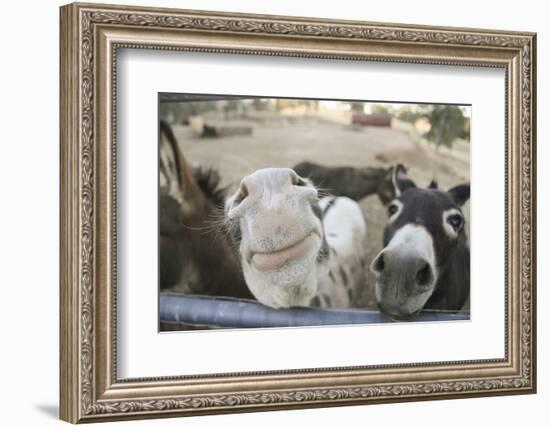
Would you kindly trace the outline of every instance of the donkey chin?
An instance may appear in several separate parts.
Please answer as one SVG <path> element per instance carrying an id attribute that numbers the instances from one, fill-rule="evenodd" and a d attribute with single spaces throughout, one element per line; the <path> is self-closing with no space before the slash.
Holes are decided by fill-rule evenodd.
<path id="1" fill-rule="evenodd" d="M 296 241 L 269 251 L 261 250 L 245 250 L 243 266 L 244 275 L 249 288 L 258 301 L 273 308 L 278 308 L 294 306 L 308 306 L 318 291 L 317 270 L 317 257 L 322 245 L 322 240 L 318 231 L 315 229 Z M 261 243 L 257 245 L 252 244 L 251 246 L 261 247 Z"/>
<path id="2" fill-rule="evenodd" d="M 433 288 L 427 291 L 417 291 L 418 293 L 402 291 L 403 296 L 397 304 L 394 298 L 388 296 L 393 290 L 389 292 L 380 291 L 379 289 L 383 289 L 387 287 L 385 284 L 377 281 L 375 289 L 378 307 L 381 312 L 395 320 L 402 321 L 412 321 L 421 311 L 433 292 Z M 396 289 L 405 289 L 409 287 L 408 283 L 402 285 L 395 288 Z M 397 290 L 395 291 L 398 293 L 401 291 Z"/>

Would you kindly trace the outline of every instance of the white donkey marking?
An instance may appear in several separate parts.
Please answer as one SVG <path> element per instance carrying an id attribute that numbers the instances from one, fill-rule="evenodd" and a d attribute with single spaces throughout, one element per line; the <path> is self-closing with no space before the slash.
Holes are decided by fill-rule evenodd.
<path id="1" fill-rule="evenodd" d="M 365 284 L 364 264 L 366 257 L 366 249 L 367 227 L 363 214 L 359 205 L 351 199 L 346 197 L 327 197 L 320 200 L 320 207 L 325 213 L 323 219 L 324 230 L 330 253 L 328 274 L 318 276 L 320 301 L 320 307 L 338 307 L 343 308 L 350 307 L 355 296 Z"/>
<path id="2" fill-rule="evenodd" d="M 259 170 L 243 178 L 239 190 L 226 201 L 226 215 L 233 239 L 238 246 L 245 279 L 250 290 L 257 299 L 264 304 L 275 308 L 282 307 L 315 305 L 337 307 L 349 307 L 357 284 L 362 273 L 361 262 L 365 252 L 366 225 L 359 207 L 353 200 L 345 198 L 332 198 L 319 202 L 317 190 L 309 181 L 300 177 L 291 169 L 272 169 Z"/>

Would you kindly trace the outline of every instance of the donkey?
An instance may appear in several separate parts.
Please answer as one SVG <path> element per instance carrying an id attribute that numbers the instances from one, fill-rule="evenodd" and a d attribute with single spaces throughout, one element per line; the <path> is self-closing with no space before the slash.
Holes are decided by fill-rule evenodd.
<path id="1" fill-rule="evenodd" d="M 246 283 L 256 299 L 265 305 L 276 308 L 293 306 L 350 307 L 355 294 L 365 281 L 364 272 L 365 247 L 367 227 L 361 210 L 357 203 L 346 197 L 320 197 L 312 182 L 299 176 L 294 170 L 285 168 L 270 168 L 258 170 L 243 178 L 238 189 L 226 202 L 225 210 L 228 229 L 239 254 Z"/>
<path id="2" fill-rule="evenodd" d="M 302 178 L 290 169 L 266 169 L 257 171 L 243 179 L 237 192 L 226 200 L 226 190 L 220 187 L 220 177 L 214 170 L 190 169 L 168 124 L 160 123 L 160 288 L 179 292 L 256 299 L 270 307 L 287 307 L 292 306 L 349 307 L 354 299 L 354 295 L 365 282 L 364 272 L 366 225 L 360 208 L 356 202 L 344 197 L 326 197 L 319 199 L 318 192 L 310 181 Z M 220 228 L 220 217 L 226 221 Z"/>
<path id="3" fill-rule="evenodd" d="M 407 177 L 402 166 L 398 165 L 394 170 L 393 179 L 395 198 L 388 206 L 388 220 L 384 231 L 383 242 L 384 247 L 371 263 L 371 270 L 376 277 L 375 294 L 380 310 L 392 318 L 404 320 L 412 319 L 424 308 L 456 311 L 461 309 L 469 296 L 470 280 L 470 255 L 464 228 L 465 222 L 461 208 L 470 196 L 470 184 L 464 184 L 456 186 L 445 192 L 437 189 L 437 184 L 433 180 L 428 188 L 417 188 L 414 182 Z"/>
<path id="4" fill-rule="evenodd" d="M 330 167 L 307 161 L 298 164 L 293 167 L 294 171 L 299 175 L 308 178 L 317 186 L 336 196 L 343 196 L 358 201 L 371 194 L 376 193 L 381 201 L 384 205 L 388 204 L 391 200 L 393 193 L 391 185 L 388 187 L 392 173 L 393 168 L 371 167 L 356 168 L 347 166 Z"/>
<path id="5" fill-rule="evenodd" d="M 178 145 L 171 128 L 167 123 L 160 121 L 160 150 L 159 169 L 160 191 L 159 203 L 160 211 L 160 237 L 159 280 L 161 290 L 172 290 L 177 292 L 246 298 L 253 298 L 244 280 L 239 260 L 227 233 L 216 229 L 215 219 L 223 212 L 226 191 L 220 187 L 220 177 L 215 170 L 198 168 L 192 171 Z"/>

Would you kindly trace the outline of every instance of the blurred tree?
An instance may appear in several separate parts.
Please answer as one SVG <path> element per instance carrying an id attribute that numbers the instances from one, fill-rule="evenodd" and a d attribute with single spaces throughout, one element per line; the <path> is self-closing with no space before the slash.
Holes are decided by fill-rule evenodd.
<path id="1" fill-rule="evenodd" d="M 287 99 L 281 98 L 276 100 L 276 110 L 279 111 L 286 109 L 291 110 L 304 110 L 308 111 L 317 110 L 318 108 L 319 101 L 315 100 L 301 99 Z"/>
<path id="2" fill-rule="evenodd" d="M 309 112 L 310 111 L 318 111 L 319 107 L 319 101 L 317 100 L 308 100 L 307 103 Z"/>
<path id="3" fill-rule="evenodd" d="M 424 113 L 417 110 L 413 111 L 410 107 L 406 106 L 404 107 L 400 107 L 397 113 L 397 118 L 400 120 L 410 123 L 415 123 L 420 117 L 424 117 L 425 115 Z"/>
<path id="4" fill-rule="evenodd" d="M 435 105 L 428 117 L 431 127 L 430 131 L 426 135 L 428 139 L 434 142 L 438 147 L 442 145 L 451 147 L 454 140 L 463 135 L 465 128 L 465 118 L 460 108 L 456 106 L 440 105 Z"/>
<path id="5" fill-rule="evenodd" d="M 470 119 L 469 117 L 465 117 L 464 129 L 461 135 L 460 134 L 460 138 L 464 139 L 469 142 L 470 136 Z"/>
<path id="6" fill-rule="evenodd" d="M 279 98 L 277 99 L 276 100 L 276 110 L 279 111 L 286 108 L 293 107 L 295 104 L 294 100 L 288 99 Z"/>
<path id="7" fill-rule="evenodd" d="M 391 114 L 389 109 L 388 106 L 381 104 L 372 104 L 371 107 L 371 111 L 372 113 L 385 114 Z"/>
<path id="8" fill-rule="evenodd" d="M 360 113 L 364 112 L 364 103 L 362 102 L 350 102 L 351 110 L 351 111 L 356 112 L 360 112 Z"/>
<path id="9" fill-rule="evenodd" d="M 225 107 L 225 111 L 234 111 L 239 110 L 239 108 L 240 100 L 230 99 L 226 101 Z"/>
<path id="10" fill-rule="evenodd" d="M 266 99 L 258 98 L 254 98 L 252 103 L 253 107 L 256 111 L 263 111 L 268 109 L 269 105 L 269 101 Z"/>

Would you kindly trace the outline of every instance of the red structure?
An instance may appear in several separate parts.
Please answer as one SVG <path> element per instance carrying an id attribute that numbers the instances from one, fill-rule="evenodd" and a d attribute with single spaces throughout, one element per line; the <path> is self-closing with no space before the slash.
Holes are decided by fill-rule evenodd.
<path id="1" fill-rule="evenodd" d="M 369 126 L 390 127 L 391 125 L 392 115 L 385 113 L 374 113 L 370 114 L 360 113 L 354 113 L 352 116 L 352 124 L 356 125 Z"/>

